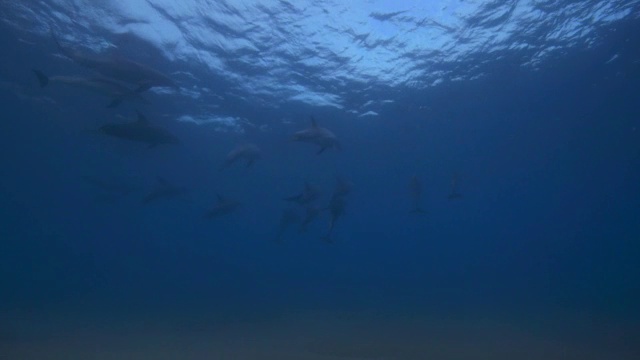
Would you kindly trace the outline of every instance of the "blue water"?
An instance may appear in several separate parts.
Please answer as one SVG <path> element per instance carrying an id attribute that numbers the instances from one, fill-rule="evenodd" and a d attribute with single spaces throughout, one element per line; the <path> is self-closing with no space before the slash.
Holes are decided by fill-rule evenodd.
<path id="1" fill-rule="evenodd" d="M 640 357 L 640 216 L 640 1 L 526 1 L 369 3 L 349 6 L 330 2 L 126 2 L 52 1 L 0 3 L 0 102 L 3 113 L 0 127 L 0 359 L 344 359 L 635 359 Z M 108 109 L 109 98 L 56 83 L 41 88 L 32 70 L 91 78 L 97 74 L 60 53 L 50 31 L 67 47 L 110 58 L 129 58 L 162 72 L 179 84 L 179 89 L 154 87 L 141 93 L 151 104 L 125 103 Z M 325 208 L 303 233 L 294 223 L 277 240 L 279 224 L 286 208 L 303 217 L 305 208 L 282 199 L 301 192 L 306 181 L 321 190 L 317 208 L 330 207 L 332 191 L 339 177 L 353 185 L 327 242 L 331 212 Z M 101 134 L 102 125 L 135 121 L 136 110 L 177 137 L 181 143 L 150 146 Z M 337 135 L 341 145 L 318 154 L 316 145 L 290 141 L 295 132 L 310 127 L 310 116 Z M 221 170 L 228 152 L 246 142 L 258 145 L 262 156 L 248 168 L 241 161 Z M 158 177 L 187 191 L 183 194 L 146 204 L 142 200 L 158 186 Z M 216 205 L 218 194 L 241 203 L 235 211 L 212 220 L 204 215 Z M 122 184 L 131 189 L 122 193 L 101 188 L 97 183 Z M 422 188 L 417 198 L 410 188 L 414 175 Z M 453 180 L 461 197 L 449 200 Z M 411 213 L 416 201 L 425 213 Z"/>

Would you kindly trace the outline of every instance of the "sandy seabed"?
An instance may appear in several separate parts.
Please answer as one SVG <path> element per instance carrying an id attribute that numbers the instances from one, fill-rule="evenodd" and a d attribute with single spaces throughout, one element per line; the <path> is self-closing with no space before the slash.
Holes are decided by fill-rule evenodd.
<path id="1" fill-rule="evenodd" d="M 166 359 L 197 360 L 207 359 L 260 360 L 385 359 L 413 360 L 424 359 L 510 359 L 580 360 L 601 359 L 640 359 L 639 354 L 629 342 L 620 340 L 629 336 L 623 329 L 608 329 L 599 334 L 580 321 L 554 318 L 548 321 L 523 320 L 509 321 L 484 316 L 455 318 L 442 316 L 374 316 L 362 314 L 323 313 L 298 313 L 257 320 L 218 321 L 215 316 L 131 316 L 120 318 L 113 316 L 44 315 L 8 313 L 0 314 L 0 359 L 5 360 L 162 360 Z"/>

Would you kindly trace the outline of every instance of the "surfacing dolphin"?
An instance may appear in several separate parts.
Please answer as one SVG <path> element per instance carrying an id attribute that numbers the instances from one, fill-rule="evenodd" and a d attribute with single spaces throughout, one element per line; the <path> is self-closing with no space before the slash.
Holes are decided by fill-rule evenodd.
<path id="1" fill-rule="evenodd" d="M 149 101 L 140 94 L 140 92 L 129 88 L 118 82 L 105 78 L 88 78 L 73 76 L 47 76 L 41 71 L 33 69 L 41 88 L 53 83 L 58 83 L 100 94 L 112 99 L 107 107 L 112 108 L 116 107 L 124 101 L 128 101 L 141 104 L 149 104 Z"/>
<path id="2" fill-rule="evenodd" d="M 61 45 L 55 33 L 51 29 L 51 33 L 57 47 L 61 53 L 75 62 L 82 66 L 93 70 L 105 76 L 113 78 L 133 85 L 137 87 L 137 91 L 143 91 L 153 87 L 171 87 L 175 89 L 180 89 L 172 79 L 160 72 L 152 68 L 142 64 L 125 58 L 113 57 L 102 55 L 90 54 L 67 48 Z"/>
<path id="3" fill-rule="evenodd" d="M 205 213 L 205 218 L 210 219 L 217 218 L 222 216 L 227 215 L 237 210 L 241 204 L 237 201 L 226 198 L 218 194 L 217 197 L 217 201 L 214 207 Z"/>
<path id="4" fill-rule="evenodd" d="M 236 162 L 240 160 L 246 160 L 246 167 L 251 167 L 261 156 L 261 152 L 259 148 L 255 144 L 247 143 L 238 146 L 228 153 L 224 162 L 220 168 L 222 170 L 232 165 Z"/>
<path id="5" fill-rule="evenodd" d="M 328 129 L 318 126 L 315 119 L 312 115 L 310 118 L 311 122 L 311 127 L 300 131 L 295 132 L 292 136 L 292 141 L 305 142 L 314 144 L 319 146 L 321 148 L 317 151 L 317 155 L 323 153 L 326 149 L 333 148 L 340 149 L 341 147 L 336 135 Z"/>
<path id="6" fill-rule="evenodd" d="M 139 112 L 137 114 L 137 121 L 125 123 L 113 124 L 108 124 L 101 127 L 100 131 L 105 134 L 114 137 L 131 141 L 146 143 L 151 148 L 163 144 L 178 144 L 179 140 L 166 129 L 156 126 L 151 125 L 145 116 Z"/>
<path id="7" fill-rule="evenodd" d="M 183 187 L 176 186 L 170 183 L 163 178 L 158 176 L 156 179 L 157 180 L 157 184 L 156 188 L 143 198 L 142 203 L 146 205 L 147 204 L 163 199 L 175 198 L 184 194 L 187 192 L 187 188 Z"/>

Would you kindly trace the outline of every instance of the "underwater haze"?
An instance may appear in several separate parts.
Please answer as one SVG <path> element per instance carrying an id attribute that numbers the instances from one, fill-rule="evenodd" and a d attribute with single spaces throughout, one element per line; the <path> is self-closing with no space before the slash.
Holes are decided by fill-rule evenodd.
<path id="1" fill-rule="evenodd" d="M 0 307 L 0 360 L 148 359 L 319 360 L 356 359 L 409 360 L 515 359 L 640 360 L 640 0 L 299 0 L 0 0 Z"/>

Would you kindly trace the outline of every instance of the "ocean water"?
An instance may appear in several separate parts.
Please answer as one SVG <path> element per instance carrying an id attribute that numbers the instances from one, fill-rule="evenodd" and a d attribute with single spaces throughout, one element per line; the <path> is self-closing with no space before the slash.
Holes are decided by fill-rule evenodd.
<path id="1" fill-rule="evenodd" d="M 0 360 L 97 359 L 314 359 L 640 359 L 640 43 L 640 2 L 628 0 L 542 1 L 332 1 L 9 0 L 0 2 Z"/>

